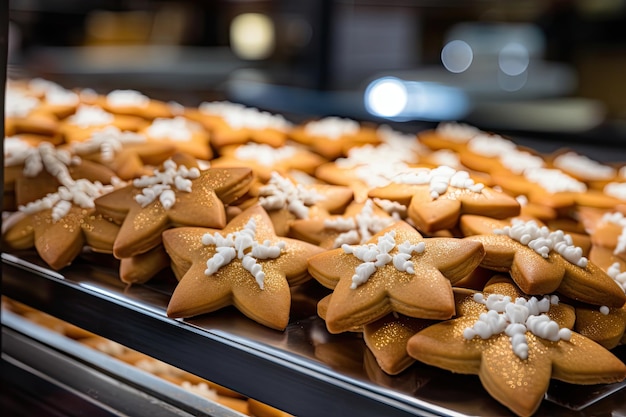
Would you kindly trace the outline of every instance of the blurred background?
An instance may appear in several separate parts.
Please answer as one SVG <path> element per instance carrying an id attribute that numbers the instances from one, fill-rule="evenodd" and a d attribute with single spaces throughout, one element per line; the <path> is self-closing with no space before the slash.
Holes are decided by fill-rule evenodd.
<path id="1" fill-rule="evenodd" d="M 88 87 L 104 93 L 114 89 L 135 89 L 153 97 L 192 106 L 211 100 L 230 100 L 286 115 L 296 121 L 319 116 L 334 115 L 386 123 L 407 131 L 430 127 L 442 120 L 457 120 L 527 140 L 531 146 L 577 143 L 594 148 L 609 146 L 625 153 L 610 152 L 608 157 L 626 160 L 626 0 L 350 0 L 213 0 L 8 0 L 9 49 L 7 70 L 9 77 L 44 77 L 69 88 Z"/>

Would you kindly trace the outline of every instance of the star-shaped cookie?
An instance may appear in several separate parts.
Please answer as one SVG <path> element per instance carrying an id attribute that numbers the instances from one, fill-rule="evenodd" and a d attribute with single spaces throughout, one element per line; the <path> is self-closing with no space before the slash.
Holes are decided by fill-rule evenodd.
<path id="1" fill-rule="evenodd" d="M 575 246 L 562 231 L 551 231 L 539 226 L 533 221 L 514 220 L 511 226 L 507 226 L 496 233 L 471 236 L 464 238 L 482 243 L 486 254 L 480 266 L 499 272 L 508 272 L 522 291 L 527 294 L 547 294 L 555 291 L 572 299 L 595 305 L 605 305 L 611 307 L 621 307 L 626 301 L 623 290 L 599 267 L 582 256 L 582 249 Z"/>
<path id="2" fill-rule="evenodd" d="M 326 249 L 334 249 L 340 247 L 342 243 L 355 244 L 363 244 L 375 234 L 399 220 L 399 216 L 392 216 L 375 204 L 373 200 L 368 199 L 364 202 L 352 202 L 341 215 L 333 215 L 326 217 L 316 217 L 305 219 L 296 219 L 291 223 L 290 232 L 291 236 L 316 244 Z"/>
<path id="3" fill-rule="evenodd" d="M 432 169 L 426 168 L 420 168 L 409 170 L 394 177 L 389 185 L 371 190 L 368 195 L 372 198 L 379 198 L 392 200 L 408 206 L 408 216 L 414 223 L 417 229 L 425 233 L 431 233 L 441 230 L 455 228 L 461 214 L 477 214 L 497 218 L 505 218 L 515 216 L 520 213 L 520 205 L 513 197 L 495 190 L 480 183 L 475 183 L 466 171 L 458 171 L 446 166 L 440 166 Z"/>
<path id="4" fill-rule="evenodd" d="M 224 227 L 226 223 L 226 215 L 224 206 L 242 196 L 248 189 L 253 179 L 252 171 L 247 168 L 211 168 L 201 171 L 196 168 L 187 168 L 168 159 L 161 170 L 156 170 L 152 176 L 144 176 L 127 186 L 95 200 L 97 211 L 121 224 L 113 249 L 113 255 L 118 258 L 128 258 L 150 250 L 161 243 L 161 233 L 169 227 L 178 226 Z"/>
<path id="5" fill-rule="evenodd" d="M 605 348 L 585 337 L 570 330 L 574 324 L 575 317 L 573 308 L 561 303 L 556 304 L 553 297 L 525 299 L 509 278 L 497 277 L 488 283 L 483 293 L 478 293 L 468 290 L 459 290 L 456 294 L 456 318 L 431 325 L 419 332 L 409 340 L 407 347 L 408 353 L 419 361 L 457 373 L 478 375 L 483 386 L 492 397 L 520 416 L 531 416 L 543 400 L 551 378 L 575 384 L 587 384 L 610 383 L 622 380 L 626 377 L 626 365 Z"/>
<path id="6" fill-rule="evenodd" d="M 207 313 L 232 305 L 250 318 L 268 327 L 281 330 L 288 324 L 291 303 L 290 286 L 302 283 L 310 278 L 307 271 L 307 258 L 324 251 L 317 246 L 301 241 L 276 236 L 271 221 L 262 207 L 254 205 L 237 216 L 222 230 L 193 227 L 179 227 L 163 231 L 164 246 L 172 261 L 172 267 L 179 280 L 170 300 L 167 311 L 168 317 L 185 318 Z"/>
<path id="7" fill-rule="evenodd" d="M 340 333 L 379 319 L 394 311 L 412 317 L 430 319 L 446 319 L 454 315 L 454 303 L 451 285 L 467 275 L 478 266 L 484 254 L 482 246 L 464 239 L 448 238 L 433 238 L 425 239 L 411 226 L 405 222 L 400 221 L 373 236 L 366 245 L 351 246 L 346 244 L 340 248 L 324 252 L 309 259 L 309 273 L 325 287 L 333 289 L 326 314 L 326 326 L 331 333 Z"/>

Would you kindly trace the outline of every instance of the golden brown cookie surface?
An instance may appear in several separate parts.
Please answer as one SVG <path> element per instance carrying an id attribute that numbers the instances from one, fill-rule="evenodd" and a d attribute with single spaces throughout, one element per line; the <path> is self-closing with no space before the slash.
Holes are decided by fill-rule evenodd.
<path id="1" fill-rule="evenodd" d="M 255 205 L 234 218 L 223 230 L 187 227 L 170 229 L 163 233 L 164 245 L 174 264 L 183 266 L 175 270 L 181 277 L 168 305 L 167 314 L 171 317 L 189 317 L 217 310 L 228 305 L 233 305 L 244 314 L 262 324 L 275 329 L 284 329 L 288 323 L 291 300 L 289 287 L 308 279 L 306 258 L 323 251 L 316 246 L 291 239 L 277 237 L 267 213 L 259 206 Z"/>

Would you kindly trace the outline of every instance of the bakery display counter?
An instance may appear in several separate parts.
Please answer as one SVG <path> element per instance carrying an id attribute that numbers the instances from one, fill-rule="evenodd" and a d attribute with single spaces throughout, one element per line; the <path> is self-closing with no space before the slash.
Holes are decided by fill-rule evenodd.
<path id="1" fill-rule="evenodd" d="M 32 322 L 8 310 L 2 310 L 2 369 L 4 412 L 15 416 L 25 411 L 24 403 L 28 403 L 26 412 L 31 415 L 93 416 L 140 415 L 158 417 L 211 416 L 218 417 L 240 417 L 241 414 L 211 400 L 195 394 L 138 368 L 132 366 Z"/>
<path id="2" fill-rule="evenodd" d="M 509 411 L 488 395 L 475 376 L 457 375 L 417 363 L 395 377 L 383 373 L 357 333 L 333 334 L 327 332 L 325 324 L 316 314 L 316 302 L 327 290 L 312 281 L 293 289 L 291 321 L 285 331 L 272 330 L 249 320 L 233 308 L 185 320 L 167 318 L 166 308 L 177 281 L 168 269 L 145 284 L 129 286 L 120 281 L 115 265 L 110 257 L 86 252 L 70 266 L 58 272 L 50 270 L 33 252 L 2 254 L 3 295 L 114 341 L 295 415 L 429 416 L 511 415 Z M 3 315 L 3 363 L 12 368 L 17 367 L 13 362 L 42 355 L 39 372 L 46 374 L 68 369 L 87 379 L 91 374 L 80 366 L 105 369 L 110 361 L 90 356 L 86 364 L 64 345 L 53 345 L 48 334 L 34 331 L 11 315 Z M 625 382 L 610 385 L 576 386 L 553 381 L 537 415 L 584 416 L 626 414 Z M 164 415 L 165 410 L 181 408 L 181 413 L 193 412 L 192 400 L 180 399 L 178 391 L 159 390 L 159 384 L 144 384 L 141 376 L 128 374 L 118 388 L 125 394 L 116 397 L 134 401 L 133 394 L 138 396 L 137 407 L 153 407 L 152 415 Z M 622 345 L 614 351 L 619 358 L 626 361 L 626 349 Z M 218 408 L 209 415 L 229 415 L 227 410 Z M 82 388 L 96 383 L 90 379 L 79 383 Z M 176 398 L 175 406 L 160 410 L 160 404 L 170 404 Z M 102 402 L 112 398 L 99 397 Z M 59 366 L 74 362 L 74 366 Z"/>

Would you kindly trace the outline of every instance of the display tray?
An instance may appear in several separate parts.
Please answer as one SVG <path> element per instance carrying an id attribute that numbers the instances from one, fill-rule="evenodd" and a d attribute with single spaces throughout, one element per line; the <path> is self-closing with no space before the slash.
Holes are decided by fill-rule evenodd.
<path id="1" fill-rule="evenodd" d="M 34 252 L 2 253 L 2 286 L 4 295 L 161 360 L 298 416 L 340 415 L 383 416 L 504 416 L 513 414 L 486 393 L 477 376 L 456 374 L 418 363 L 396 376 L 390 376 L 382 372 L 358 333 L 330 334 L 316 312 L 316 302 L 329 291 L 312 281 L 293 289 L 291 320 L 285 331 L 276 331 L 257 324 L 231 308 L 189 319 L 172 319 L 167 317 L 166 308 L 177 281 L 168 269 L 144 284 L 130 286 L 120 281 L 116 263 L 111 256 L 86 252 L 70 266 L 60 271 L 51 271 Z M 579 386 L 553 381 L 536 416 L 589 416 L 626 414 L 626 382 L 608 385 Z M 620 346 L 613 351 L 621 360 L 626 360 L 626 346 Z"/>

